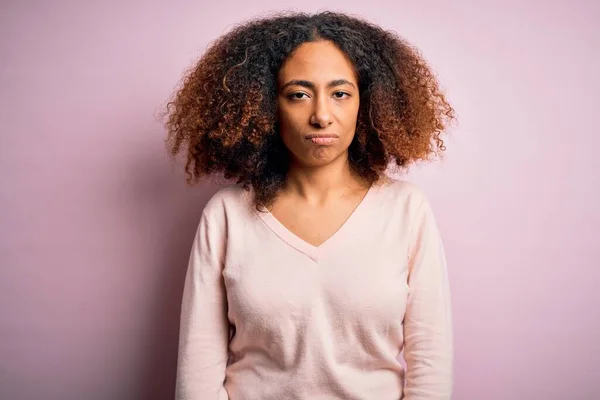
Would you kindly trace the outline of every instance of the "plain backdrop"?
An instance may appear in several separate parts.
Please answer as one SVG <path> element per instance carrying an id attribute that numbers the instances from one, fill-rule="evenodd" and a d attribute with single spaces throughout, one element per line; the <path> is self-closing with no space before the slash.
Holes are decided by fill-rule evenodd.
<path id="1" fill-rule="evenodd" d="M 435 70 L 460 120 L 447 139 L 447 157 L 441 162 L 417 167 L 403 177 L 417 183 L 431 199 L 446 243 L 453 296 L 456 356 L 455 396 L 456 400 L 590 400 L 600 398 L 600 183 L 599 140 L 600 3 L 596 1 L 316 1 L 132 1 L 3 1 L 0 11 L 0 400 L 63 400 L 168 399 L 173 398 L 181 291 L 191 243 L 203 205 L 216 189 L 215 184 L 186 188 L 181 164 L 170 160 L 165 152 L 163 127 L 156 117 L 184 73 L 214 38 L 249 18 L 284 9 L 308 11 L 327 9 L 357 14 L 394 31 L 418 46 Z"/>

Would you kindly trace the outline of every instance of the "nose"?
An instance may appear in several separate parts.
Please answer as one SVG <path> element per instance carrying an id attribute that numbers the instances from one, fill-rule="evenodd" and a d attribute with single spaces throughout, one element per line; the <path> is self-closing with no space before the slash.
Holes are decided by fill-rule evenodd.
<path id="1" fill-rule="evenodd" d="M 325 128 L 329 126 L 333 122 L 331 112 L 326 98 L 323 97 L 317 98 L 310 120 L 311 125 L 320 127 L 321 128 Z"/>

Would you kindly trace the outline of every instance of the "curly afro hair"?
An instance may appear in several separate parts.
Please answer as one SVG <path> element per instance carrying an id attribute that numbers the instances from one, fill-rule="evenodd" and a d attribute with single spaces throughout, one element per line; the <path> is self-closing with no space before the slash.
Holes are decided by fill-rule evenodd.
<path id="1" fill-rule="evenodd" d="M 351 169 L 366 182 L 374 183 L 391 164 L 403 168 L 416 161 L 426 160 L 445 151 L 444 143 L 440 136 L 455 117 L 453 110 L 440 89 L 436 78 L 416 48 L 395 34 L 362 19 L 339 13 L 323 12 L 318 14 L 286 13 L 256 19 L 237 26 L 214 42 L 183 78 L 180 86 L 166 106 L 167 147 L 173 157 L 184 148 L 187 153 L 186 171 L 188 184 L 208 175 L 219 175 L 253 190 L 255 205 L 259 207 L 271 204 L 284 184 L 289 166 L 289 155 L 279 135 L 277 117 L 277 77 L 282 64 L 298 46 L 305 42 L 329 40 L 345 52 L 355 67 L 359 82 L 360 103 L 355 136 L 348 150 Z"/>

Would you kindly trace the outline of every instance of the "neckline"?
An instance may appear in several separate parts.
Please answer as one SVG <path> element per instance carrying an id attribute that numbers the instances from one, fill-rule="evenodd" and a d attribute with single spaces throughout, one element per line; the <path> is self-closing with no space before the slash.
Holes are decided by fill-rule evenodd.
<path id="1" fill-rule="evenodd" d="M 268 210 L 262 211 L 255 210 L 261 219 L 269 229 L 283 241 L 290 246 L 310 257 L 313 261 L 318 262 L 325 251 L 347 236 L 348 232 L 352 231 L 352 227 L 357 225 L 364 214 L 368 204 L 371 200 L 376 189 L 374 182 L 369 188 L 361 200 L 347 218 L 333 234 L 317 246 L 311 244 L 294 233 L 283 224 Z"/>

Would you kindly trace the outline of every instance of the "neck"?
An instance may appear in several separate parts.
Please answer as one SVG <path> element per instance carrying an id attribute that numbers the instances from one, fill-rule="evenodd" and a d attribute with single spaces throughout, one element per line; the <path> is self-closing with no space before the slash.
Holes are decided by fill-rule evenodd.
<path id="1" fill-rule="evenodd" d="M 313 167 L 308 167 L 295 164 L 291 165 L 286 182 L 285 189 L 288 193 L 292 193 L 301 197 L 311 203 L 322 203 L 332 196 L 339 197 L 340 193 L 345 193 L 352 190 L 364 189 L 366 186 L 362 179 L 355 175 L 352 171 L 350 167 L 347 155 L 325 166 Z"/>

